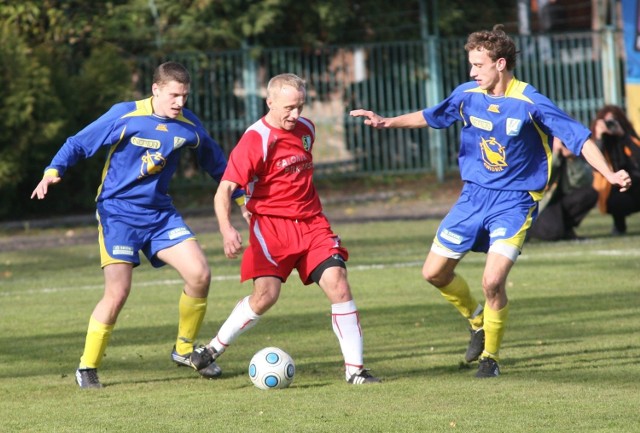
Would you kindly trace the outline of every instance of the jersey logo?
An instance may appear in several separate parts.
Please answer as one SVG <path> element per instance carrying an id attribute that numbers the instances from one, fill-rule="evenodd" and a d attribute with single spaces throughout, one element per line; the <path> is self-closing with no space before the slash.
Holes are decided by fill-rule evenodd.
<path id="1" fill-rule="evenodd" d="M 499 108 L 499 105 L 495 104 L 490 104 L 490 105 L 487 110 L 487 111 L 500 114 Z"/>
<path id="2" fill-rule="evenodd" d="M 309 151 L 311 147 L 311 136 L 307 135 L 304 135 L 302 138 L 303 148 L 306 150 L 304 151 Z"/>
<path id="3" fill-rule="evenodd" d="M 472 125 L 479 129 L 487 131 L 492 131 L 493 129 L 493 124 L 491 121 L 478 118 L 474 116 L 470 116 L 470 121 Z"/>
<path id="4" fill-rule="evenodd" d="M 166 124 L 158 124 L 155 129 L 158 131 L 168 132 L 168 129 Z"/>
<path id="5" fill-rule="evenodd" d="M 158 150 L 161 146 L 161 142 L 158 140 L 141 138 L 139 137 L 132 137 L 131 139 L 131 143 L 136 146 Z"/>
<path id="6" fill-rule="evenodd" d="M 140 170 L 140 174 L 137 179 L 140 179 L 158 173 L 162 171 L 166 164 L 166 160 L 160 152 L 151 153 L 148 151 L 141 158 L 142 162 Z"/>
<path id="7" fill-rule="evenodd" d="M 480 147 L 485 168 L 492 172 L 496 172 L 503 171 L 507 164 L 506 162 L 505 147 L 498 143 L 494 137 L 491 137 L 487 140 L 481 139 Z"/>
<path id="8" fill-rule="evenodd" d="M 506 127 L 506 134 L 510 136 L 517 136 L 519 133 L 522 125 L 522 121 L 519 119 L 511 118 L 507 118 Z"/>
<path id="9" fill-rule="evenodd" d="M 181 147 L 185 144 L 186 140 L 186 138 L 178 137 L 174 137 L 174 149 L 180 148 Z"/>

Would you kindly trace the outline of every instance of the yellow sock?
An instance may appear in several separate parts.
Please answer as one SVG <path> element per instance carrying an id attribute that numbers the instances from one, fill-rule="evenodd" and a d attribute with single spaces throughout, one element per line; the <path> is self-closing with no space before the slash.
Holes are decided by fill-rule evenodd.
<path id="1" fill-rule="evenodd" d="M 463 316 L 469 320 L 471 327 L 475 330 L 483 326 L 483 319 L 482 306 L 472 295 L 466 281 L 460 276 L 456 274 L 451 282 L 446 286 L 439 288 L 442 295 L 448 302 L 452 303 L 455 307 Z"/>
<path id="2" fill-rule="evenodd" d="M 194 342 L 198 334 L 206 312 L 207 306 L 207 298 L 194 298 L 187 295 L 183 292 L 179 302 L 179 315 L 178 336 L 176 342 L 176 349 L 177 353 L 183 355 L 192 352 Z"/>
<path id="3" fill-rule="evenodd" d="M 114 325 L 109 325 L 98 322 L 93 316 L 91 316 L 88 327 L 83 355 L 80 360 L 80 364 L 79 368 L 98 368 L 102 361 L 104 354 L 106 348 L 114 327 Z"/>
<path id="4" fill-rule="evenodd" d="M 504 333 L 509 311 L 509 306 L 508 304 L 498 311 L 490 309 L 485 303 L 484 318 L 485 346 L 482 357 L 489 357 L 499 360 L 499 351 Z"/>

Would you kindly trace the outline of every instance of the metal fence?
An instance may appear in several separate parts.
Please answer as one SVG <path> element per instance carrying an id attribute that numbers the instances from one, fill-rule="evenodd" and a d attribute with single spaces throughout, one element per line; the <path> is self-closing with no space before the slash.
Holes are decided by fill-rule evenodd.
<path id="1" fill-rule="evenodd" d="M 349 111 L 356 108 L 368 108 L 386 117 L 419 110 L 440 101 L 459 84 L 469 79 L 467 58 L 464 48 L 465 38 L 433 38 L 425 40 L 366 45 L 330 46 L 308 51 L 296 48 L 264 49 L 256 52 L 251 48 L 227 52 L 173 54 L 170 59 L 184 63 L 192 73 L 192 93 L 188 105 L 203 121 L 228 154 L 246 128 L 265 113 L 265 87 L 270 77 L 283 72 L 293 72 L 305 78 L 308 84 L 308 98 L 304 114 L 315 122 L 317 131 L 314 159 L 318 175 L 356 176 L 361 175 L 435 172 L 440 178 L 445 172 L 457 169 L 457 159 L 459 126 L 438 132 L 428 128 L 416 130 L 376 130 L 363 126 L 362 119 L 350 118 Z M 618 32 L 606 31 L 516 37 L 519 54 L 516 76 L 536 87 L 574 117 L 587 125 L 598 108 L 607 102 L 622 105 L 623 56 Z M 155 60 L 143 59 L 139 62 L 142 92 L 148 93 Z M 182 177 L 193 172 L 187 159 Z"/>

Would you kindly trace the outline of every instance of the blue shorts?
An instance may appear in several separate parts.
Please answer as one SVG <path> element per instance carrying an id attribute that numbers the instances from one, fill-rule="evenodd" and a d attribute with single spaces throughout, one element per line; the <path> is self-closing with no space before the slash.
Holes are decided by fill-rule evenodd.
<path id="1" fill-rule="evenodd" d="M 99 242 L 102 267 L 115 263 L 133 263 L 134 267 L 140 264 L 139 251 L 142 251 L 154 267 L 160 267 L 166 264 L 157 258 L 156 254 L 160 251 L 195 237 L 192 231 L 174 208 L 162 209 L 152 209 L 141 207 L 126 201 L 113 199 L 97 202 L 97 215 L 99 223 Z"/>
<path id="2" fill-rule="evenodd" d="M 459 199 L 442 221 L 436 233 L 433 250 L 442 255 L 452 258 L 461 258 L 467 251 L 482 252 L 487 252 L 491 249 L 500 252 L 500 246 L 504 247 L 503 254 L 515 261 L 514 252 L 516 257 L 521 250 L 525 239 L 526 233 L 537 215 L 538 205 L 527 191 L 512 191 L 492 190 L 467 182 L 463 187 Z"/>

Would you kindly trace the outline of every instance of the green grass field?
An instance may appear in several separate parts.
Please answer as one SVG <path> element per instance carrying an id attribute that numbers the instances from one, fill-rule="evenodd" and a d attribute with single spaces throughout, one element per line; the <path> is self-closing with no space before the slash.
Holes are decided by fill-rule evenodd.
<path id="1" fill-rule="evenodd" d="M 475 367 L 461 364 L 468 337 L 464 321 L 420 275 L 421 266 L 438 222 L 432 220 L 334 225 L 350 251 L 349 272 L 365 335 L 365 362 L 383 381 L 381 385 L 354 387 L 344 381 L 340 351 L 332 331 L 329 304 L 316 286 L 302 286 L 294 274 L 284 287 L 280 301 L 255 328 L 243 335 L 220 360 L 224 378 L 212 382 L 199 378 L 194 371 L 174 366 L 168 358 L 177 331 L 177 303 L 182 284 L 172 269 L 153 270 L 146 262 L 134 272 L 134 287 L 116 327 L 100 372 L 104 390 L 79 390 L 72 376 L 81 354 L 89 314 L 102 293 L 102 277 L 96 244 L 0 253 L 0 432 L 21 432 L 571 432 L 637 432 L 640 424 L 640 217 L 629 218 L 630 234 L 625 237 L 609 237 L 610 218 L 592 212 L 578 232 L 589 237 L 589 241 L 528 244 L 508 280 L 511 314 L 501 354 L 502 376 L 497 379 L 474 379 Z M 238 261 L 225 260 L 217 232 L 199 236 L 213 268 L 214 280 L 201 341 L 209 340 L 240 297 L 247 295 L 251 285 L 238 283 Z M 253 387 L 246 373 L 249 359 L 258 349 L 272 345 L 284 348 L 295 358 L 298 372 L 291 388 L 266 392 Z M 479 297 L 484 254 L 469 254 L 458 268 Z"/>

